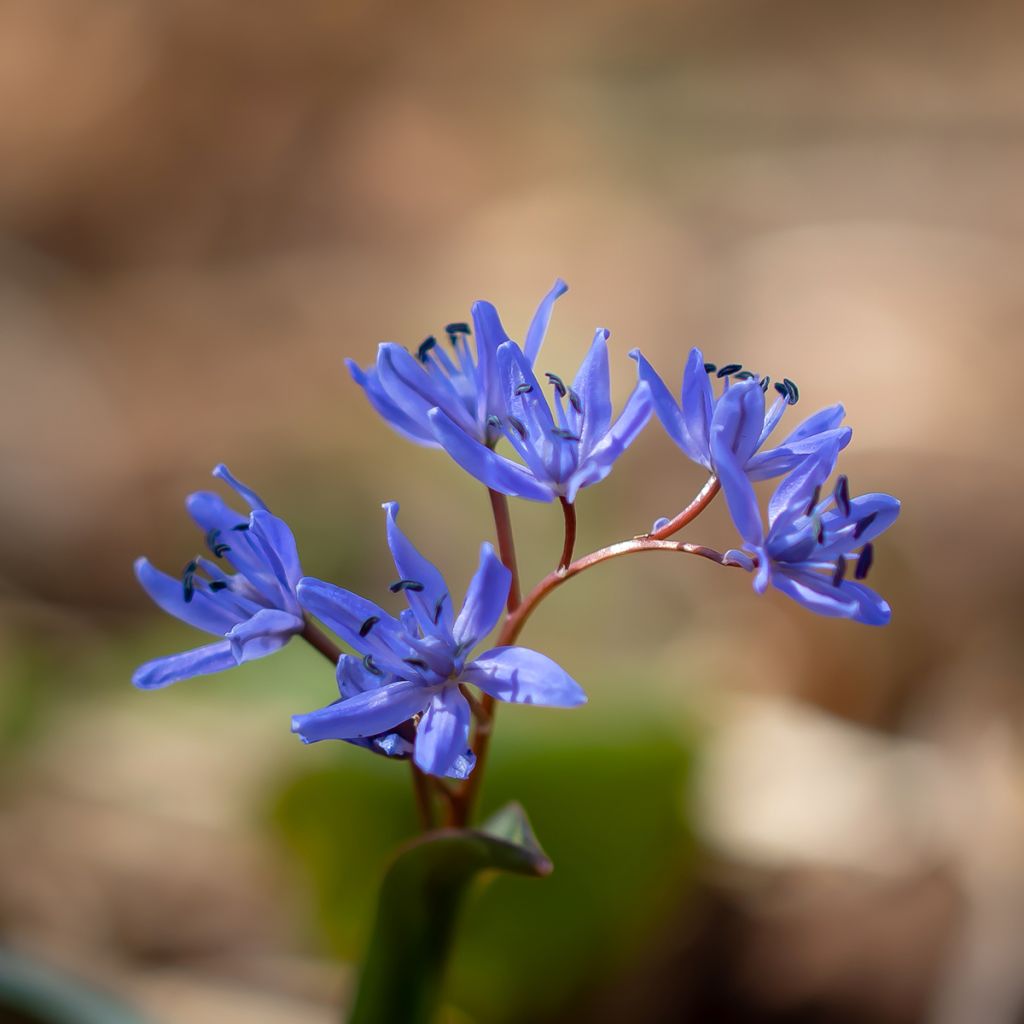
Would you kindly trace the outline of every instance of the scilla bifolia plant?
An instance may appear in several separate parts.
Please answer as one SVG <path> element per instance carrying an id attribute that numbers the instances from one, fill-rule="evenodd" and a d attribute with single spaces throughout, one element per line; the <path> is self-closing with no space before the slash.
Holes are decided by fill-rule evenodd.
<path id="1" fill-rule="evenodd" d="M 385 587 L 408 605 L 398 615 L 340 586 L 303 575 L 293 534 L 256 494 L 219 465 L 214 471 L 249 508 L 239 513 L 214 492 L 193 493 L 186 504 L 209 549 L 173 578 L 139 559 L 135 574 L 160 608 L 218 638 L 210 644 L 143 664 L 132 682 L 148 690 L 272 654 L 297 635 L 313 645 L 334 667 L 338 692 L 321 708 L 294 716 L 291 727 L 305 743 L 338 739 L 410 765 L 414 795 L 425 834 L 399 853 L 384 880 L 375 929 L 351 1021 L 428 1021 L 439 1003 L 442 972 L 461 892 L 476 873 L 489 868 L 542 876 L 551 869 L 519 806 L 510 806 L 483 824 L 471 825 L 499 701 L 565 708 L 586 702 L 582 686 L 547 655 L 517 644 L 524 626 L 552 591 L 606 560 L 649 550 L 694 555 L 753 573 L 756 591 L 772 585 L 813 612 L 881 626 L 890 619 L 889 605 L 863 582 L 873 562 L 873 541 L 896 519 L 900 502 L 884 493 L 852 497 L 844 475 L 821 497 L 841 451 L 852 439 L 840 404 L 809 416 L 779 441 L 779 424 L 800 393 L 788 377 L 776 383 L 734 363 L 715 366 L 694 348 L 685 363 L 679 400 L 638 350 L 633 352 L 640 378 L 617 418 L 613 415 L 606 330 L 598 330 L 571 384 L 553 372 L 535 372 L 553 306 L 567 287 L 557 280 L 534 315 L 521 346 L 509 338 L 493 305 L 477 301 L 469 322 L 448 324 L 445 343 L 429 336 L 413 353 L 395 344 L 381 344 L 374 364 L 364 370 L 349 361 L 350 372 L 377 412 L 399 433 L 419 444 L 443 449 L 489 491 L 498 550 L 483 542 L 476 572 L 459 604 L 440 573 L 398 526 L 398 503 L 385 503 L 385 530 L 396 573 Z M 574 558 L 577 492 L 604 479 L 653 414 L 685 456 L 708 470 L 708 480 L 687 507 L 651 530 Z M 522 597 L 507 496 L 561 504 L 565 543 L 558 564 Z M 742 542 L 726 552 L 672 538 L 698 517 L 721 489 Z M 767 528 L 752 482 L 780 478 L 767 506 Z M 495 645 L 482 642 L 498 626 Z"/>

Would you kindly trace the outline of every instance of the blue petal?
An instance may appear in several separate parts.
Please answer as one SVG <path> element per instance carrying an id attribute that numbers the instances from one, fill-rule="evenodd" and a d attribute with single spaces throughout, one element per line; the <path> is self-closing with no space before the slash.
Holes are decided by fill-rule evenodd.
<path id="1" fill-rule="evenodd" d="M 691 459 L 711 469 L 708 459 L 710 451 L 712 424 L 715 406 L 710 380 L 704 366 L 705 360 L 700 349 L 694 348 L 690 351 L 684 370 L 681 396 L 683 428 L 689 443 L 683 447 Z M 763 418 L 758 424 L 758 431 L 763 423 Z"/>
<path id="2" fill-rule="evenodd" d="M 757 547 L 763 543 L 764 533 L 760 510 L 753 486 L 729 442 L 730 435 L 717 426 L 712 433 L 712 454 L 716 472 L 721 483 L 733 522 L 747 545 Z M 719 402 L 719 407 L 729 395 L 728 391 Z M 729 392 L 736 390 L 734 385 Z"/>
<path id="3" fill-rule="evenodd" d="M 450 596 L 443 577 L 434 565 L 422 556 L 397 525 L 398 503 L 389 501 L 382 506 L 386 512 L 386 527 L 388 544 L 400 578 L 415 581 L 422 585 L 422 590 L 406 589 L 405 595 L 424 635 L 450 636 L 454 617 Z"/>
<path id="4" fill-rule="evenodd" d="M 466 430 L 475 433 L 477 428 L 476 420 L 453 388 L 442 386 L 440 379 L 429 373 L 420 362 L 401 346 L 391 343 L 384 343 L 379 348 L 377 368 L 380 381 L 389 397 L 410 417 L 422 421 L 431 407 L 441 407 Z"/>
<path id="5" fill-rule="evenodd" d="M 733 453 L 740 466 L 745 466 L 755 452 L 764 422 L 764 394 L 756 380 L 747 380 L 733 383 L 721 397 L 715 407 L 711 422 L 711 441 L 713 458 L 717 459 L 717 453 L 725 448 Z"/>
<path id="6" fill-rule="evenodd" d="M 365 372 L 352 359 L 346 359 L 346 365 L 352 378 L 364 391 L 372 406 L 392 428 L 413 442 L 430 447 L 438 447 L 437 443 L 422 419 L 413 418 L 388 396 L 381 383 L 375 367 L 371 367 Z"/>
<path id="7" fill-rule="evenodd" d="M 738 566 L 748 572 L 752 572 L 756 566 L 750 555 L 743 551 L 736 549 L 729 549 L 724 553 L 723 560 L 723 564 Z"/>
<path id="8" fill-rule="evenodd" d="M 543 654 L 521 647 L 499 647 L 486 652 L 464 668 L 462 679 L 497 699 L 511 702 L 560 707 L 573 707 L 586 703 L 587 697 L 583 690 L 559 665 Z"/>
<path id="9" fill-rule="evenodd" d="M 238 664 L 264 656 L 277 650 L 294 635 L 303 631 L 304 623 L 302 618 L 288 612 L 275 609 L 262 609 L 251 618 L 234 626 L 227 635 L 234 656 Z"/>
<path id="10" fill-rule="evenodd" d="M 224 481 L 236 491 L 249 505 L 252 510 L 266 510 L 267 506 L 256 492 L 242 483 L 233 476 L 222 462 L 213 469 L 212 475 Z"/>
<path id="11" fill-rule="evenodd" d="M 300 605 L 325 623 L 345 641 L 361 653 L 371 655 L 380 668 L 400 676 L 409 671 L 401 659 L 409 651 L 398 621 L 374 603 L 344 589 L 311 577 L 304 577 L 297 585 L 297 594 Z M 372 617 L 377 621 L 361 636 L 361 630 Z"/>
<path id="12" fill-rule="evenodd" d="M 373 674 L 364 665 L 361 659 L 352 655 L 345 654 L 340 657 L 337 664 L 336 676 L 339 692 L 342 698 L 349 698 L 363 692 L 378 688 L 382 685 L 382 677 Z"/>
<path id="13" fill-rule="evenodd" d="M 222 636 L 238 622 L 237 614 L 227 602 L 222 602 L 204 590 L 196 588 L 193 592 L 191 601 L 186 601 L 182 581 L 158 570 L 145 558 L 138 558 L 134 564 L 135 574 L 139 582 L 150 597 L 162 610 L 186 623 L 211 634 Z"/>
<path id="14" fill-rule="evenodd" d="M 746 467 L 748 474 L 752 480 L 762 480 L 769 479 L 789 471 L 799 465 L 807 457 L 821 452 L 832 453 L 832 469 L 840 451 L 848 445 L 852 437 L 852 429 L 843 427 L 802 438 L 756 454 L 748 461 Z"/>
<path id="15" fill-rule="evenodd" d="M 805 514 L 816 488 L 824 482 L 832 472 L 835 460 L 835 451 L 821 451 L 803 460 L 793 471 L 780 482 L 770 499 L 768 509 L 769 526 L 773 535 L 784 533 L 793 521 Z"/>
<path id="16" fill-rule="evenodd" d="M 259 511 L 252 513 L 250 534 L 261 547 L 268 566 L 279 584 L 282 594 L 282 604 L 297 608 L 293 601 L 286 600 L 293 596 L 296 585 L 303 574 L 299 560 L 295 539 L 290 529 L 284 521 L 268 512 Z"/>
<path id="17" fill-rule="evenodd" d="M 471 711 L 468 703 L 456 687 L 449 686 L 434 694 L 417 728 L 413 760 L 422 771 L 437 776 L 447 776 L 460 756 L 465 754 L 468 746 L 468 736 Z"/>
<path id="18" fill-rule="evenodd" d="M 551 317 L 555 301 L 568 290 L 568 286 L 562 279 L 558 278 L 548 293 L 542 300 L 531 321 L 524 340 L 523 348 L 527 359 L 531 365 L 535 363 L 544 339 Z"/>
<path id="19" fill-rule="evenodd" d="M 581 401 L 583 410 L 582 416 L 583 422 L 580 434 L 580 450 L 587 453 L 607 431 L 611 422 L 612 410 L 610 373 L 607 345 L 608 330 L 598 329 L 588 352 L 574 380 L 573 386 Z"/>
<path id="20" fill-rule="evenodd" d="M 845 415 L 845 410 L 842 404 L 835 405 L 824 408 L 813 414 L 799 424 L 794 430 L 782 443 L 786 445 L 808 438 L 820 433 L 838 428 Z"/>
<path id="21" fill-rule="evenodd" d="M 871 541 L 889 528 L 899 515 L 901 504 L 898 499 L 883 493 L 871 493 L 851 499 L 849 516 L 843 515 L 836 510 L 825 514 L 823 520 L 826 542 L 816 548 L 816 556 L 826 559 L 862 546 Z M 858 522 L 874 515 L 873 520 L 854 538 Z"/>
<path id="22" fill-rule="evenodd" d="M 452 458 L 466 471 L 489 487 L 502 493 L 536 501 L 551 501 L 554 497 L 551 488 L 540 482 L 524 468 L 499 455 L 466 434 L 441 409 L 434 409 L 429 415 L 429 420 L 439 442 Z"/>
<path id="23" fill-rule="evenodd" d="M 771 578 L 773 585 L 788 596 L 813 612 L 830 617 L 854 618 L 859 610 L 859 605 L 853 594 L 844 586 L 834 587 L 831 577 L 810 571 L 782 568 L 776 566 Z"/>
<path id="24" fill-rule="evenodd" d="M 478 568 L 469 585 L 463 605 L 453 630 L 454 641 L 465 651 L 469 651 L 494 628 L 505 607 L 511 582 L 511 572 L 502 564 L 490 543 L 483 543 Z"/>
<path id="25" fill-rule="evenodd" d="M 639 350 L 635 349 L 630 352 L 630 357 L 637 362 L 639 379 L 647 383 L 650 389 L 654 411 L 670 438 L 694 461 L 702 462 L 701 453 L 693 447 L 684 427 L 682 414 L 679 405 L 663 381 Z"/>
<path id="26" fill-rule="evenodd" d="M 247 522 L 247 517 L 230 507 L 219 494 L 209 491 L 200 491 L 189 495 L 186 499 L 186 510 L 196 524 L 205 532 L 218 529 L 227 534 L 235 527 Z"/>
<path id="27" fill-rule="evenodd" d="M 182 680 L 205 674 L 211 674 L 235 667 L 237 663 L 227 640 L 181 653 L 152 660 L 139 667 L 132 676 L 133 685 L 141 689 L 158 689 Z"/>
<path id="28" fill-rule="evenodd" d="M 464 780 L 469 777 L 476 765 L 477 757 L 468 747 L 462 754 L 458 755 L 453 763 L 447 772 L 445 777 L 457 780 Z"/>
<path id="29" fill-rule="evenodd" d="M 879 626 L 887 625 L 891 618 L 891 609 L 888 603 L 872 589 L 862 584 L 852 580 L 845 580 L 840 583 L 840 587 L 845 597 L 851 599 L 856 609 L 851 616 L 854 620 L 868 625 Z"/>
<path id="30" fill-rule="evenodd" d="M 373 737 L 391 730 L 424 710 L 431 699 L 431 693 L 418 683 L 401 680 L 335 703 L 309 713 L 293 716 L 291 729 L 307 743 L 328 739 L 344 739 Z"/>
<path id="31" fill-rule="evenodd" d="M 478 386 L 483 400 L 478 411 L 484 419 L 488 413 L 499 414 L 503 411 L 503 405 L 496 359 L 496 354 L 499 346 L 510 340 L 502 324 L 496 309 L 490 302 L 476 301 L 471 308 L 471 316 L 473 321 L 477 347 L 477 374 Z"/>

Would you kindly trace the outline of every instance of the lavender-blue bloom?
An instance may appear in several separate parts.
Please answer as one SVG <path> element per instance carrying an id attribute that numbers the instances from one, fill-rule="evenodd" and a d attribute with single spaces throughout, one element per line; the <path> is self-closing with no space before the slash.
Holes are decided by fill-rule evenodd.
<path id="1" fill-rule="evenodd" d="M 720 476 L 711 445 L 712 434 L 726 417 L 743 416 L 742 441 L 746 456 L 740 465 L 752 480 L 770 479 L 794 468 L 808 455 L 837 444 L 840 450 L 849 443 L 853 431 L 840 425 L 845 413 L 843 406 L 838 404 L 822 409 L 804 421 L 778 445 L 765 451 L 759 451 L 777 426 L 787 406 L 796 403 L 800 394 L 795 384 L 787 379 L 774 385 L 778 396 L 767 411 L 764 394 L 770 383 L 768 378 L 760 379 L 737 364 L 728 364 L 718 368 L 706 362 L 700 349 L 694 348 L 690 353 L 684 370 L 680 406 L 655 370 L 637 349 L 629 354 L 637 361 L 639 378 L 650 386 L 654 410 L 670 437 L 690 459 Z M 710 379 L 713 373 L 723 380 L 723 393 L 716 399 Z M 725 398 L 739 386 L 744 397 L 743 403 L 724 402 Z"/>
<path id="2" fill-rule="evenodd" d="M 573 504 L 579 489 L 598 482 L 608 475 L 614 463 L 646 425 L 652 409 L 648 384 L 639 382 L 613 425 L 606 329 L 599 329 L 571 387 L 555 374 L 545 374 L 553 388 L 556 417 L 552 413 L 527 357 L 514 342 L 506 342 L 497 350 L 497 362 L 506 405 L 501 415 L 492 416 L 493 427 L 504 435 L 526 466 L 497 454 L 491 447 L 472 439 L 440 408 L 430 411 L 429 418 L 438 440 L 461 467 L 496 491 L 532 500 L 550 501 L 559 496 Z"/>
<path id="3" fill-rule="evenodd" d="M 212 474 L 228 483 L 252 509 L 247 518 L 229 507 L 218 494 L 200 491 L 189 496 L 185 505 L 192 518 L 205 533 L 207 546 L 221 565 L 200 555 L 188 563 L 181 578 L 174 578 L 154 568 L 146 558 L 137 559 L 134 572 L 146 592 L 164 611 L 199 629 L 224 639 L 200 648 L 153 660 L 139 667 L 133 675 L 133 684 L 144 689 L 155 689 L 194 676 L 216 672 L 274 652 L 304 628 L 303 613 L 294 591 L 302 573 L 294 538 L 285 522 L 271 514 L 257 494 L 231 476 L 225 465 L 217 465 Z"/>
<path id="4" fill-rule="evenodd" d="M 834 468 L 836 450 L 813 454 L 781 481 L 770 500 L 768 509 L 769 529 L 765 536 L 754 488 L 736 464 L 722 479 L 734 520 L 744 539 L 746 551 L 755 557 L 758 565 L 753 587 L 762 594 L 770 583 L 796 601 L 820 615 L 850 618 L 869 625 L 885 625 L 892 615 L 888 603 L 862 582 L 873 563 L 873 540 L 893 523 L 899 514 L 900 502 L 889 494 L 875 493 L 850 498 L 847 477 L 840 476 L 831 494 L 819 501 L 822 487 Z M 755 562 L 741 551 L 729 551 L 726 557 L 752 571 Z M 736 461 L 724 442 L 716 454 L 724 462 Z"/>
<path id="5" fill-rule="evenodd" d="M 323 621 L 359 653 L 367 670 L 381 675 L 382 684 L 315 711 L 293 717 L 292 729 L 306 742 L 374 737 L 394 731 L 408 721 L 417 719 L 413 758 L 422 771 L 441 776 L 460 773 L 460 758 L 466 758 L 471 710 L 459 684 L 472 684 L 498 700 L 571 708 L 587 701 L 584 692 L 558 665 L 542 654 L 520 647 L 497 647 L 469 660 L 471 650 L 491 631 L 502 613 L 512 577 L 487 542 L 482 546 L 479 565 L 457 617 L 445 582 L 436 568 L 421 555 L 396 525 L 397 503 L 386 503 L 388 543 L 400 578 L 390 588 L 405 595 L 410 608 L 397 619 L 369 600 L 314 578 L 301 579 L 297 592 L 302 606 Z"/>
<path id="6" fill-rule="evenodd" d="M 491 416 L 504 413 L 503 399 L 499 389 L 496 356 L 497 348 L 509 339 L 493 304 L 480 300 L 473 305 L 471 314 L 476 340 L 475 358 L 469 342 L 470 324 L 451 323 L 445 328 L 453 353 L 449 355 L 435 337 L 429 337 L 419 347 L 415 356 L 399 344 L 381 343 L 375 365 L 363 370 L 352 360 L 345 361 L 354 380 L 361 386 L 375 409 L 398 432 L 416 443 L 437 448 L 438 442 L 426 418 L 430 408 L 439 407 L 469 437 L 485 444 L 493 444 L 501 434 L 490 422 Z M 556 300 L 567 291 L 567 285 L 559 278 L 540 304 L 527 330 L 524 348 L 531 365 L 541 348 Z"/>

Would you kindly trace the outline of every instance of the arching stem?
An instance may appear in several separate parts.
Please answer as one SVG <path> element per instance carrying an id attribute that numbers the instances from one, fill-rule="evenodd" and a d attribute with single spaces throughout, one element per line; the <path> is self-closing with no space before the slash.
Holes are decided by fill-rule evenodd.
<path id="1" fill-rule="evenodd" d="M 562 553 L 558 565 L 559 570 L 567 568 L 571 562 L 576 540 L 576 513 L 574 503 L 568 502 L 564 496 L 559 496 L 564 518 L 564 541 Z"/>
<path id="2" fill-rule="evenodd" d="M 664 540 L 676 533 L 695 519 L 710 503 L 718 493 L 720 489 L 720 483 L 717 477 L 712 475 L 701 490 L 685 509 L 660 528 L 644 536 L 651 539 Z"/>

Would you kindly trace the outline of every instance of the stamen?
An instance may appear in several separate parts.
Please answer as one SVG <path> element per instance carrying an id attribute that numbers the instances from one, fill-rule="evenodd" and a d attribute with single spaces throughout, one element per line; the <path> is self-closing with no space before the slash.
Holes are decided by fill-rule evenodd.
<path id="1" fill-rule="evenodd" d="M 533 385 L 527 382 L 524 382 L 518 385 L 514 391 L 514 396 L 519 396 L 533 391 Z"/>
<path id="2" fill-rule="evenodd" d="M 552 385 L 553 384 L 559 397 L 564 397 L 567 392 L 566 386 L 562 380 L 557 374 L 551 373 L 545 373 L 546 377 Z"/>
<path id="3" fill-rule="evenodd" d="M 869 542 L 862 549 L 857 562 L 855 570 L 855 579 L 860 580 L 865 579 L 873 563 L 873 545 Z"/>
<path id="4" fill-rule="evenodd" d="M 222 531 L 217 528 L 213 528 L 206 533 L 206 541 L 207 545 L 215 557 L 219 558 L 231 550 L 230 546 L 223 542 L 217 540 Z"/>
<path id="5" fill-rule="evenodd" d="M 226 589 L 230 586 L 227 581 L 219 580 L 209 582 L 208 587 L 211 592 L 216 593 Z"/>
<path id="6" fill-rule="evenodd" d="M 408 658 L 402 658 L 403 662 L 411 666 L 425 670 L 429 669 L 427 662 L 420 658 L 416 657 L 410 657 Z"/>
<path id="7" fill-rule="evenodd" d="M 820 499 L 821 486 L 820 484 L 815 487 L 814 492 L 805 512 L 805 516 L 811 516 Z"/>
<path id="8" fill-rule="evenodd" d="M 382 677 L 383 673 L 375 663 L 371 655 L 367 654 L 362 659 L 364 667 L 373 674 Z"/>
<path id="9" fill-rule="evenodd" d="M 853 534 L 853 539 L 859 539 L 875 520 L 877 517 L 877 512 L 872 512 L 857 522 Z"/>
<path id="10" fill-rule="evenodd" d="M 577 392 L 570 386 L 567 390 L 570 403 L 572 407 L 578 414 L 582 414 L 583 408 L 582 400 Z"/>
<path id="11" fill-rule="evenodd" d="M 734 375 L 737 380 L 747 380 L 756 378 L 756 374 L 750 371 L 746 370 L 742 370 Z"/>
<path id="12" fill-rule="evenodd" d="M 403 591 L 422 592 L 425 588 L 424 584 L 413 579 L 404 578 L 396 581 L 389 585 L 389 589 L 393 594 Z"/>
<path id="13" fill-rule="evenodd" d="M 435 625 L 439 622 L 443 608 L 443 604 L 447 596 L 448 595 L 443 593 L 436 601 L 432 620 Z"/>
<path id="14" fill-rule="evenodd" d="M 834 489 L 833 495 L 837 505 L 844 516 L 849 516 L 851 509 L 849 493 L 848 477 L 844 474 L 839 476 Z"/>
<path id="15" fill-rule="evenodd" d="M 380 621 L 380 617 L 376 616 L 370 616 L 364 620 L 359 629 L 359 637 L 366 637 L 376 623 Z"/>
<path id="16" fill-rule="evenodd" d="M 774 389 L 784 398 L 788 401 L 789 397 L 789 389 L 781 382 L 776 382 L 774 385 Z"/>
<path id="17" fill-rule="evenodd" d="M 194 576 L 197 569 L 197 561 L 191 560 L 187 564 L 182 573 L 183 594 L 185 603 L 190 603 L 193 599 L 195 590 L 194 581 Z"/>
<path id="18" fill-rule="evenodd" d="M 842 581 L 845 575 L 847 564 L 845 557 L 839 554 L 836 564 L 835 570 L 832 579 L 833 586 L 838 587 Z"/>
<path id="19" fill-rule="evenodd" d="M 454 344 L 458 335 L 469 335 L 472 333 L 469 324 L 465 322 L 453 322 L 446 325 L 445 330 Z"/>
<path id="20" fill-rule="evenodd" d="M 430 335 L 418 346 L 417 355 L 421 362 L 426 363 L 428 359 L 429 352 L 438 344 L 435 336 Z"/>
<path id="21" fill-rule="evenodd" d="M 770 377 L 766 375 L 761 379 L 760 384 L 762 391 L 766 393 L 768 389 L 770 382 Z"/>
<path id="22" fill-rule="evenodd" d="M 799 401 L 799 390 L 796 384 L 789 378 L 784 378 L 783 382 L 787 390 L 789 397 L 789 404 L 794 405 Z"/>
<path id="23" fill-rule="evenodd" d="M 250 528 L 248 522 L 243 522 L 236 525 L 231 528 L 234 531 L 242 532 L 246 531 Z"/>
<path id="24" fill-rule="evenodd" d="M 720 368 L 717 372 L 717 377 L 722 378 L 736 373 L 742 370 L 742 364 L 730 363 Z"/>
<path id="25" fill-rule="evenodd" d="M 487 424 L 497 429 L 502 429 L 502 424 L 500 418 L 496 415 L 492 414 L 487 418 Z"/>
<path id="26" fill-rule="evenodd" d="M 551 432 L 554 436 L 567 441 L 579 441 L 580 437 L 574 434 L 570 431 L 560 427 L 554 427 Z"/>
<path id="27" fill-rule="evenodd" d="M 816 537 L 818 544 L 825 544 L 826 535 L 823 521 L 818 520 L 817 524 Z"/>
<path id="28" fill-rule="evenodd" d="M 520 438 L 525 440 L 527 436 L 526 428 L 522 421 L 515 417 L 508 414 L 507 418 L 510 425 L 520 437 Z"/>
<path id="29" fill-rule="evenodd" d="M 704 362 L 704 369 L 706 373 L 714 373 L 717 368 L 715 363 L 709 362 Z"/>

